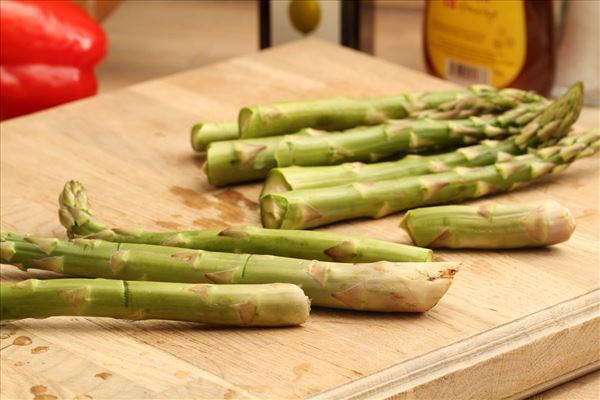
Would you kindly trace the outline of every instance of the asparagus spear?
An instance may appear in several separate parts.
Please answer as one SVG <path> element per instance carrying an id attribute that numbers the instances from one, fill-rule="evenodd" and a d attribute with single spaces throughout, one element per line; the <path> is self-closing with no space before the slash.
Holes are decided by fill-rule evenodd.
<path id="1" fill-rule="evenodd" d="M 427 205 L 439 204 L 479 197 L 493 193 L 512 190 L 548 174 L 560 172 L 576 159 L 594 154 L 600 146 L 600 130 L 594 130 L 586 134 L 563 138 L 557 145 L 541 149 L 525 155 L 517 156 L 507 162 L 502 162 L 482 167 L 458 167 L 449 172 L 374 182 L 362 182 L 324 188 L 308 189 L 268 195 L 262 197 L 260 202 L 262 223 L 266 228 L 294 229 L 310 228 L 347 219 L 362 217 L 378 218 L 399 211 Z"/>
<path id="2" fill-rule="evenodd" d="M 238 125 L 236 121 L 232 121 L 230 122 L 212 122 L 198 123 L 193 126 L 191 132 L 191 142 L 192 148 L 196 151 L 205 151 L 209 144 L 213 142 L 238 139 L 239 135 Z"/>
<path id="3" fill-rule="evenodd" d="M 384 162 L 369 164 L 358 162 L 329 166 L 295 166 L 272 169 L 268 174 L 261 193 L 261 197 L 271 193 L 278 193 L 293 190 L 297 190 L 335 186 L 356 182 L 371 182 L 447 171 L 456 166 L 479 166 L 492 164 L 501 161 L 506 161 L 523 152 L 514 142 L 511 138 L 502 141 L 486 140 L 477 145 L 464 147 L 452 152 L 426 156 L 416 155 L 408 155 L 396 161 Z"/>
<path id="4" fill-rule="evenodd" d="M 261 255 L 222 253 L 158 246 L 109 242 L 96 239 L 75 239 L 71 242 L 53 238 L 14 235 L 5 233 L 0 246 L 1 261 L 14 264 L 24 269 L 32 268 L 43 269 L 74 276 L 130 280 L 140 280 L 193 283 L 242 284 L 252 284 L 280 282 L 298 284 L 311 299 L 313 305 L 337 308 L 377 311 L 426 311 L 435 305 L 447 290 L 458 267 L 457 263 L 432 262 L 424 263 L 396 263 L 384 262 L 356 264 L 334 263 Z"/>
<path id="5" fill-rule="evenodd" d="M 99 279 L 65 279 L 43 280 L 30 279 L 21 282 L 0 284 L 1 321 L 28 318 L 45 318 L 53 316 L 83 316 L 106 317 L 135 320 L 162 319 L 197 322 L 222 325 L 247 326 L 277 326 L 298 325 L 306 322 L 309 314 L 310 302 L 298 286 L 290 284 L 233 285 L 189 284 L 157 282 L 145 282 Z"/>
<path id="6" fill-rule="evenodd" d="M 569 239 L 575 228 L 575 219 L 568 209 L 553 201 L 533 204 L 464 206 L 456 205 L 420 208 L 407 211 L 400 225 L 408 232 L 414 242 L 420 246 L 434 247 L 500 249 L 545 246 L 563 242 Z"/>
<path id="7" fill-rule="evenodd" d="M 280 142 L 286 138 L 285 136 L 274 136 L 253 139 L 224 141 L 211 143 L 208 147 L 206 155 L 206 161 L 203 168 L 211 185 L 222 186 L 227 184 L 257 180 L 264 178 L 270 169 L 276 167 L 275 152 Z M 327 135 L 328 132 L 307 128 L 289 137 L 290 141 L 302 140 L 307 137 L 316 137 Z"/>
<path id="8" fill-rule="evenodd" d="M 84 236 L 90 239 L 101 239 L 109 241 L 159 245 L 215 251 L 239 253 L 268 254 L 315 260 L 345 262 L 372 262 L 384 260 L 401 262 L 406 261 L 424 262 L 433 260 L 433 253 L 430 249 L 365 238 L 348 236 L 325 232 L 273 230 L 249 226 L 235 227 L 197 231 L 169 232 L 148 232 L 141 229 L 129 230 L 111 229 L 94 215 L 90 209 L 85 188 L 79 182 L 71 181 L 66 183 L 59 199 L 59 214 L 60 220 L 70 237 Z"/>
<path id="9" fill-rule="evenodd" d="M 510 109 L 519 101 L 539 101 L 541 97 L 529 92 L 524 92 L 514 89 L 499 91 L 487 86 L 475 85 L 466 90 L 427 93 L 423 94 L 407 94 L 367 99 L 353 99 L 340 97 L 316 100 L 276 103 L 259 106 L 245 107 L 240 111 L 238 121 L 241 138 L 263 137 L 290 134 L 307 127 L 326 130 L 341 130 L 363 125 L 371 125 L 380 124 L 389 119 L 400 119 L 408 117 L 412 112 L 443 107 L 460 115 L 460 110 Z M 473 98 L 465 102 L 455 101 L 467 97 Z"/>

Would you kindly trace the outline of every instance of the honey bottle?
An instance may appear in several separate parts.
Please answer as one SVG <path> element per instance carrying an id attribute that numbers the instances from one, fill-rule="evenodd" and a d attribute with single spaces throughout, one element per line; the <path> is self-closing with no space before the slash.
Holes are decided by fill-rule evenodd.
<path id="1" fill-rule="evenodd" d="M 423 43 L 425 61 L 428 73 L 460 84 L 483 83 L 498 87 L 513 87 L 535 91 L 548 96 L 552 87 L 555 70 L 555 57 L 552 0 L 427 0 L 423 29 L 424 38 Z"/>

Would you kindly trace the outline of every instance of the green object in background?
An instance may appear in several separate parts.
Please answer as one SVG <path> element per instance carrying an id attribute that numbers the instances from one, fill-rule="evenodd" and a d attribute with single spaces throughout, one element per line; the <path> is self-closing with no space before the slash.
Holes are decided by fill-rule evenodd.
<path id="1" fill-rule="evenodd" d="M 538 247 L 560 243 L 569 239 L 575 228 L 575 219 L 568 209 L 553 201 L 547 201 L 542 203 L 509 205 L 495 204 L 474 206 L 454 205 L 420 208 L 407 211 L 400 226 L 408 232 L 414 243 L 420 246 L 439 248 L 461 248 L 506 249 L 528 247 Z"/>
<path id="2" fill-rule="evenodd" d="M 209 324 L 240 326 L 279 326 L 298 325 L 307 321 L 310 309 L 310 301 L 298 286 L 289 284 L 235 285 L 189 284 L 157 282 L 145 282 L 97 279 L 64 279 L 42 280 L 31 279 L 13 283 L 0 283 L 1 320 L 13 320 L 27 318 L 45 318 L 55 316 L 75 316 L 106 317 L 135 320 L 158 319 L 197 322 Z"/>

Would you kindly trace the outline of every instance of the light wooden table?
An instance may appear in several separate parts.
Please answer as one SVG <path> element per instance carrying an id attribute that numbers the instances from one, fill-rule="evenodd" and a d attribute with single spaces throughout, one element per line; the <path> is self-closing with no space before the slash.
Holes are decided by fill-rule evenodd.
<path id="1" fill-rule="evenodd" d="M 548 249 L 499 252 L 438 252 L 441 259 L 465 262 L 447 296 L 431 311 L 422 315 L 360 313 L 315 309 L 308 324 L 300 328 L 267 330 L 205 328 L 194 324 L 149 321 L 140 323 L 80 318 L 19 321 L 2 327 L 2 395 L 6 398 L 28 398 L 33 392 L 65 398 L 270 398 L 335 398 L 403 393 L 418 398 L 472 398 L 523 397 L 597 368 L 600 362 L 597 333 L 600 328 L 598 262 L 599 219 L 598 157 L 582 160 L 560 176 L 492 200 L 515 202 L 554 198 L 570 206 L 579 225 L 571 241 Z M 190 154 L 188 128 L 199 119 L 231 119 L 243 104 L 297 98 L 308 98 L 342 94 L 360 96 L 449 88 L 451 84 L 327 43 L 309 40 L 131 87 L 1 124 L 1 213 L 3 227 L 45 235 L 64 235 L 56 216 L 56 196 L 66 180 L 76 178 L 87 184 L 96 212 L 113 225 L 163 229 L 201 228 L 226 224 L 258 224 L 256 201 L 260 187 L 257 183 L 214 191 L 200 172 L 201 159 Z M 375 221 L 364 220 L 335 225 L 326 229 L 402 241 L 409 239 L 398 228 L 399 215 Z M 27 275 L 9 266 L 2 266 L 2 280 L 24 279 Z"/>

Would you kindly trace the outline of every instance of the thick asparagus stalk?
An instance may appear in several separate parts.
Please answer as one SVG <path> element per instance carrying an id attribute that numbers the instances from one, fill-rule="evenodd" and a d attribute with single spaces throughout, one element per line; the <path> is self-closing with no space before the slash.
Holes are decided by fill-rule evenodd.
<path id="1" fill-rule="evenodd" d="M 414 242 L 420 246 L 434 247 L 500 249 L 544 246 L 560 243 L 568 240 L 575 229 L 575 219 L 568 209 L 553 201 L 547 201 L 542 203 L 530 204 L 503 205 L 499 204 L 472 206 L 455 205 L 419 208 L 407 211 L 400 225 L 409 233 Z"/>
<path id="2" fill-rule="evenodd" d="M 172 282 L 229 284 L 292 283 L 300 286 L 311 299 L 313 305 L 337 308 L 377 311 L 426 311 L 435 305 L 447 290 L 458 267 L 458 263 L 398 263 L 382 262 L 358 264 L 332 263 L 262 255 L 222 253 L 157 246 L 123 243 L 114 243 L 100 240 L 76 239 L 70 242 L 53 238 L 45 238 L 4 234 L 4 241 L 0 243 L 0 256 L 2 261 L 17 265 L 24 269 L 32 268 L 43 269 L 74 276 L 130 280 L 142 280 Z"/>
<path id="3" fill-rule="evenodd" d="M 564 138 L 557 145 L 541 149 L 526 155 L 517 156 L 509 161 L 482 167 L 458 167 L 449 172 L 366 183 L 355 183 L 325 188 L 308 189 L 267 195 L 260 199 L 262 225 L 269 228 L 292 229 L 310 228 L 347 219 L 362 217 L 378 218 L 399 211 L 427 205 L 439 204 L 479 197 L 493 193 L 512 190 L 548 174 L 560 172 L 576 159 L 594 154 L 598 149 L 600 141 L 600 132 L 596 130 L 582 135 Z"/>
<path id="4" fill-rule="evenodd" d="M 253 139 L 224 141 L 211 143 L 208 147 L 204 169 L 209 181 L 212 185 L 219 186 L 262 179 L 267 175 L 268 171 L 277 166 L 275 155 L 276 148 L 287 136 L 273 136 Z M 327 136 L 328 132 L 307 128 L 289 137 L 289 141 L 297 141 L 309 137 Z"/>
<path id="5" fill-rule="evenodd" d="M 243 108 L 239 115 L 240 138 L 262 137 L 289 134 L 307 127 L 326 130 L 341 130 L 363 125 L 371 125 L 380 124 L 389 119 L 400 119 L 408 117 L 413 112 L 441 107 L 457 112 L 475 109 L 480 110 L 513 108 L 517 101 L 540 101 L 540 97 L 534 94 L 513 89 L 505 91 L 497 91 L 489 86 L 475 85 L 468 90 L 463 90 L 417 94 L 407 94 L 367 99 L 353 99 L 340 97 L 316 100 L 277 103 Z M 462 102 L 456 102 L 458 99 L 481 96 L 481 99 L 473 99 Z"/>
<path id="6" fill-rule="evenodd" d="M 373 262 L 382 260 L 399 262 L 410 261 L 421 262 L 432 261 L 433 253 L 430 249 L 365 238 L 342 235 L 332 233 L 294 230 L 276 230 L 247 226 L 197 231 L 167 232 L 148 232 L 141 229 L 129 230 L 111 229 L 94 215 L 90 209 L 85 188 L 79 182 L 71 181 L 66 183 L 59 199 L 59 214 L 60 220 L 70 237 L 84 236 L 90 239 L 100 239 L 117 242 L 148 244 L 237 253 L 269 254 L 282 256 L 315 260 L 343 262 Z"/>
<path id="7" fill-rule="evenodd" d="M 66 279 L 44 280 L 29 279 L 21 282 L 0 284 L 1 321 L 28 318 L 45 318 L 53 316 L 80 316 L 107 317 L 134 320 L 159 319 L 187 321 L 223 325 L 246 326 L 277 326 L 298 325 L 307 321 L 311 303 L 297 285 L 279 283 L 255 285 L 232 285 L 190 284 L 155 282 L 144 282 L 98 279 Z"/>
<path id="8" fill-rule="evenodd" d="M 209 144 L 213 142 L 231 140 L 237 139 L 239 137 L 239 133 L 237 121 L 232 121 L 228 122 L 210 122 L 198 123 L 193 126 L 191 130 L 191 142 L 192 148 L 196 151 L 205 151 Z"/>

